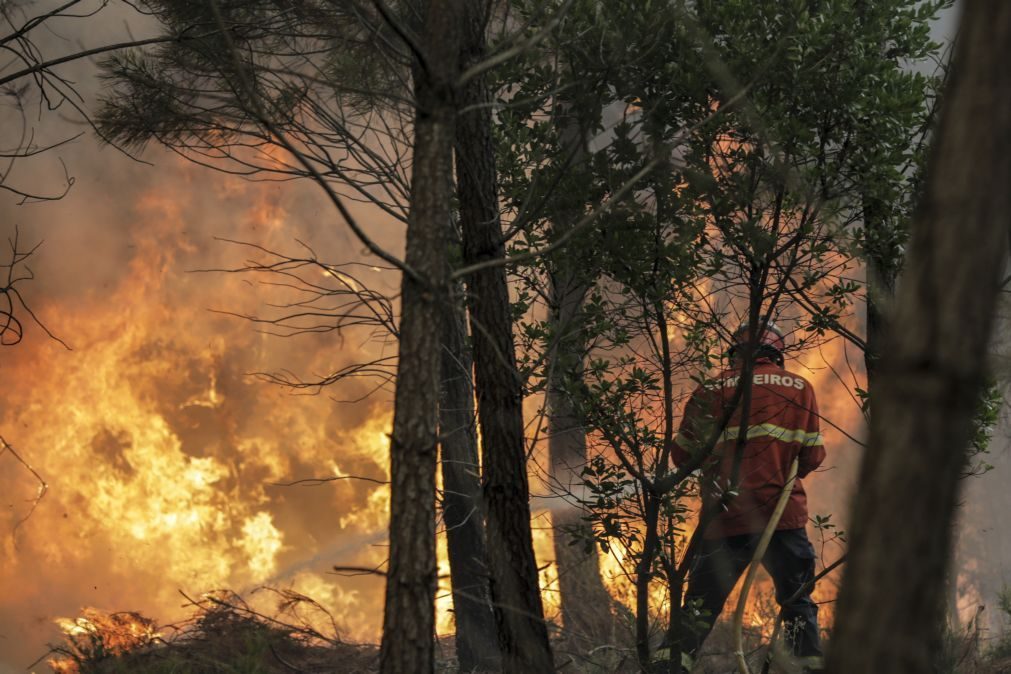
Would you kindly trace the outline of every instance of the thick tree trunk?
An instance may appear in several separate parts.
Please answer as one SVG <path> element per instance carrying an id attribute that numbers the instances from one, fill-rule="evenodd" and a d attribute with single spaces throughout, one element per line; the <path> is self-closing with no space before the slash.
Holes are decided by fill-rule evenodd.
<path id="1" fill-rule="evenodd" d="M 943 622 L 945 579 L 957 493 L 972 418 L 984 378 L 984 361 L 994 313 L 998 278 L 1006 258 L 1008 230 L 1011 219 L 1011 83 L 1011 4 L 1001 0 L 966 0 L 952 77 L 947 90 L 923 202 L 917 215 L 906 264 L 878 371 L 872 403 L 870 450 L 866 453 L 852 520 L 849 562 L 841 591 L 829 659 L 830 672 L 899 673 L 932 671 L 941 641 L 935 631 Z"/>
<path id="2" fill-rule="evenodd" d="M 391 451 L 390 549 L 379 669 L 385 674 L 434 671 L 434 598 L 436 586 L 435 518 L 435 482 L 440 363 L 440 330 L 433 330 L 448 302 L 446 279 L 447 225 L 451 217 L 452 177 L 452 152 L 455 108 L 452 93 L 457 74 L 458 8 L 461 0 L 432 0 L 429 4 L 421 39 L 426 58 L 425 67 L 418 67 L 415 81 L 416 109 L 411 200 L 406 243 L 406 263 L 418 277 L 405 273 L 402 280 L 400 338 Z"/>
<path id="3" fill-rule="evenodd" d="M 582 494 L 581 472 L 587 461 L 586 432 L 574 408 L 571 385 L 581 381 L 583 373 L 585 342 L 581 332 L 580 311 L 588 286 L 572 273 L 557 271 L 551 277 L 549 292 L 551 330 L 554 340 L 546 365 L 549 375 L 545 401 L 548 417 L 549 438 L 548 443 L 552 483 L 565 494 Z M 601 580 L 598 557 L 595 544 L 587 551 L 586 541 L 593 535 L 583 517 L 583 511 L 575 504 L 560 500 L 552 515 L 554 542 L 563 623 L 567 635 L 588 645 L 608 638 L 612 625 L 610 607 L 611 599 Z"/>
<path id="4" fill-rule="evenodd" d="M 504 672 L 552 673 L 553 664 L 540 594 L 530 526 L 529 490 L 522 416 L 522 384 L 516 365 L 512 329 L 511 310 L 504 267 L 499 266 L 477 271 L 468 278 L 475 371 L 484 474 L 484 498 L 493 605 L 498 625 Z M 491 116 L 486 85 L 482 78 L 474 78 L 461 93 L 461 109 L 470 108 L 460 119 L 457 128 L 457 181 L 465 263 L 470 264 L 505 257 L 500 220 L 494 147 L 491 132 Z M 484 32 L 488 9 L 486 0 L 466 2 L 466 46 L 461 53 L 463 68 L 480 60 L 484 52 Z"/>
<path id="5" fill-rule="evenodd" d="M 461 672 L 498 670 L 500 664 L 500 655 L 491 605 L 478 454 L 478 444 L 475 423 L 472 378 L 472 359 L 466 333 L 466 317 L 462 307 L 452 306 L 442 317 L 442 387 L 439 412 L 443 485 L 443 517 L 446 530 L 456 628 L 456 652 Z"/>

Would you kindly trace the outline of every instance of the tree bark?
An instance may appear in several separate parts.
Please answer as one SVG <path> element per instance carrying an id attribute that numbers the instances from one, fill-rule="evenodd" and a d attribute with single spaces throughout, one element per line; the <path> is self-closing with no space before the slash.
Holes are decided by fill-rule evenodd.
<path id="1" fill-rule="evenodd" d="M 579 314 L 588 285 L 571 272 L 557 270 L 551 275 L 549 291 L 551 332 L 554 341 L 546 364 L 549 375 L 545 401 L 548 417 L 548 444 L 552 483 L 564 493 L 579 494 L 582 490 L 581 470 L 587 463 L 586 432 L 574 408 L 570 386 L 582 380 L 585 347 Z M 591 538 L 592 532 L 579 507 L 561 500 L 552 513 L 553 536 L 563 623 L 568 636 L 588 644 L 607 639 L 612 627 L 610 607 L 611 599 L 601 580 L 598 555 L 594 544 L 587 551 L 586 541 Z"/>
<path id="2" fill-rule="evenodd" d="M 443 517 L 446 530 L 456 628 L 456 653 L 461 672 L 497 670 L 501 664 L 494 618 L 491 607 L 480 478 L 472 380 L 472 359 L 466 333 L 466 317 L 462 307 L 453 306 L 444 313 L 442 323 L 442 385 L 439 416 L 440 422 L 441 464 L 443 479 Z"/>
<path id="3" fill-rule="evenodd" d="M 591 285 L 581 261 L 562 252 L 554 261 L 549 272 L 549 317 L 552 342 L 545 364 L 548 375 L 545 398 L 547 416 L 550 475 L 552 483 L 564 493 L 582 492 L 582 470 L 587 462 L 586 433 L 573 405 L 572 386 L 583 380 L 586 345 L 581 318 L 582 304 Z M 611 599 L 602 582 L 596 546 L 587 551 L 585 541 L 593 535 L 579 507 L 563 502 L 552 511 L 553 545 L 557 568 L 562 620 L 567 635 L 586 645 L 609 639 L 612 628 Z M 571 167 L 581 167 L 586 159 L 586 133 L 572 105 L 562 94 L 556 100 L 555 126 L 558 131 L 562 157 L 572 156 Z M 561 208 L 553 215 L 552 234 L 559 237 L 581 217 L 583 199 L 577 195 L 559 201 Z"/>
<path id="4" fill-rule="evenodd" d="M 984 379 L 986 349 L 992 325 L 999 275 L 1006 258 L 1008 229 L 1011 217 L 1011 75 L 1011 5 L 1001 0 L 966 0 L 951 81 L 947 89 L 924 196 L 914 226 L 906 265 L 887 332 L 872 399 L 870 449 L 866 452 L 851 527 L 849 562 L 841 591 L 828 664 L 831 673 L 932 672 L 941 642 L 936 631 L 943 622 L 943 600 L 953 518 L 972 418 Z"/>
<path id="5" fill-rule="evenodd" d="M 538 572 L 533 551 L 530 521 L 529 494 L 522 412 L 522 382 L 516 366 L 510 304 L 504 267 L 499 266 L 476 272 L 467 279 L 468 286 L 484 476 L 484 490 L 492 599 L 499 632 L 503 671 L 511 672 L 548 673 L 554 670 L 538 582 Z M 456 141 L 457 176 L 460 217 L 466 265 L 505 257 L 500 220 L 494 146 L 491 131 L 491 113 L 486 82 L 480 76 L 469 82 L 461 93 L 461 109 L 469 109 L 458 121 Z M 460 60 L 464 68 L 480 60 L 485 52 L 485 28 L 490 6 L 485 0 L 472 0 L 465 4 L 466 37 Z"/>
<path id="6" fill-rule="evenodd" d="M 402 283 L 399 353 L 391 450 L 390 546 L 379 670 L 385 674 L 434 671 L 434 600 L 436 585 L 435 516 L 435 482 L 440 363 L 440 330 L 433 330 L 448 303 L 446 226 L 451 217 L 452 177 L 452 150 L 455 112 L 453 90 L 457 76 L 458 22 L 459 0 L 432 0 L 428 5 L 420 38 L 426 61 L 415 69 L 416 112 L 410 211 L 408 219 L 405 260 L 416 276 L 404 273 Z"/>

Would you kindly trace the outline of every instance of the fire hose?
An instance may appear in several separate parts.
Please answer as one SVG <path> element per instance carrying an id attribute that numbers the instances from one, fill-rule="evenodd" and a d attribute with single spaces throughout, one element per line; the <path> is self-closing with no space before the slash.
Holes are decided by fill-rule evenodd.
<path id="1" fill-rule="evenodd" d="M 748 568 L 740 593 L 733 618 L 734 651 L 739 674 L 752 674 L 745 658 L 743 646 L 743 618 L 748 597 L 758 570 L 769 544 L 788 502 L 798 471 L 799 457 L 795 457 L 790 467 L 788 477 L 768 523 L 763 531 Z"/>

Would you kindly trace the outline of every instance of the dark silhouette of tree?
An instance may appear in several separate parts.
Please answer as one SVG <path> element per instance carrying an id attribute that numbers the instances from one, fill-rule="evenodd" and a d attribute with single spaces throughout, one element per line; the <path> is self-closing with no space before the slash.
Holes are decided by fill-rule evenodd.
<path id="1" fill-rule="evenodd" d="M 940 650 L 946 573 L 950 557 L 951 528 L 974 415 L 985 379 L 985 362 L 1001 271 L 1006 263 L 1011 207 L 1011 166 L 1006 159 L 1011 142 L 1011 75 L 1006 66 L 1011 54 L 1011 6 L 997 0 L 969 0 L 964 3 L 962 21 L 921 201 L 917 210 L 902 279 L 889 320 L 871 403 L 870 448 L 863 461 L 851 527 L 849 562 L 842 585 L 828 665 L 831 672 L 930 672 Z"/>
<path id="2" fill-rule="evenodd" d="M 436 568 L 435 537 L 435 475 L 438 441 L 438 412 L 442 350 L 440 326 L 448 304 L 447 225 L 451 218 L 453 140 L 456 120 L 455 92 L 461 34 L 461 0 L 431 0 L 424 8 L 419 30 L 409 42 L 415 50 L 414 88 L 416 104 L 410 201 L 405 262 L 414 273 L 403 275 L 399 348 L 391 452 L 390 550 L 379 670 L 387 674 L 434 671 L 434 652 Z"/>
<path id="3" fill-rule="evenodd" d="M 493 266 L 475 270 L 466 277 L 474 354 L 478 415 L 482 440 L 484 506 L 487 525 L 488 558 L 491 570 L 491 596 L 498 626 L 503 670 L 548 674 L 554 670 L 545 622 L 531 535 L 529 490 L 523 420 L 523 383 L 516 362 L 511 305 L 504 266 Z M 476 265 L 505 259 L 505 243 L 501 226 L 495 148 L 492 133 L 490 95 L 481 67 L 486 62 L 485 33 L 491 14 L 491 3 L 484 0 L 468 0 L 463 6 L 464 39 L 460 55 L 463 78 L 456 135 L 456 170 L 464 264 Z"/>
<path id="4" fill-rule="evenodd" d="M 446 529 L 456 626 L 455 642 L 457 659 L 462 671 L 493 671 L 499 668 L 501 661 L 495 618 L 491 609 L 490 576 L 485 535 L 483 498 L 479 478 L 481 471 L 474 405 L 473 362 L 469 345 L 462 283 L 452 288 L 457 296 L 444 313 L 442 320 L 442 384 L 439 415 L 441 462 L 443 481 L 443 522 Z"/>

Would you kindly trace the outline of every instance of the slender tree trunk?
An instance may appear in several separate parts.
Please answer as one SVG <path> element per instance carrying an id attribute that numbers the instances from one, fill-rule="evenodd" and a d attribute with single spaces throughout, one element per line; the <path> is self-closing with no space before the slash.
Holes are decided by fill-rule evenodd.
<path id="1" fill-rule="evenodd" d="M 582 382 L 585 344 L 581 331 L 580 312 L 587 286 L 573 274 L 559 271 L 551 275 L 549 302 L 551 306 L 551 331 L 555 340 L 546 366 L 550 374 L 546 394 L 549 437 L 548 443 L 552 482 L 565 493 L 579 494 L 582 489 L 581 471 L 587 462 L 586 433 L 574 407 L 571 391 L 574 383 Z M 554 553 L 556 559 L 563 622 L 567 635 L 589 645 L 607 638 L 611 630 L 610 596 L 601 580 L 598 555 L 594 544 L 587 549 L 586 542 L 593 534 L 583 516 L 583 511 L 576 505 L 560 501 L 560 506 L 552 512 Z"/>
<path id="2" fill-rule="evenodd" d="M 443 517 L 446 530 L 456 628 L 456 652 L 461 672 L 497 670 L 501 664 L 494 618 L 491 607 L 478 455 L 478 444 L 475 424 L 472 379 L 472 359 L 466 333 L 466 317 L 462 307 L 452 306 L 442 317 L 442 387 L 439 411 L 443 484 Z"/>
<path id="3" fill-rule="evenodd" d="M 544 619 L 530 525 L 529 491 L 522 414 L 522 383 L 516 366 L 510 305 L 504 267 L 498 266 L 473 273 L 468 279 L 478 407 L 482 443 L 488 551 L 491 568 L 491 589 L 503 661 L 504 672 L 548 673 L 554 668 Z M 465 262 L 469 264 L 504 258 L 490 109 L 486 83 L 479 76 L 467 84 L 461 94 L 461 109 L 470 108 L 459 120 L 456 140 L 458 193 Z M 464 68 L 480 60 L 485 52 L 485 28 L 489 6 L 486 0 L 470 0 L 465 3 L 466 38 L 461 60 Z"/>
<path id="4" fill-rule="evenodd" d="M 636 595 L 635 630 L 635 643 L 637 655 L 642 671 L 649 671 L 650 663 L 650 646 L 649 642 L 650 622 L 649 587 L 653 577 L 653 566 L 659 544 L 658 527 L 660 501 L 653 494 L 644 494 L 645 506 L 643 522 L 645 528 L 645 534 L 642 551 L 636 565 L 635 585 Z"/>
<path id="5" fill-rule="evenodd" d="M 931 672 L 939 651 L 938 627 L 943 624 L 945 576 L 959 482 L 973 415 L 984 379 L 985 355 L 993 320 L 999 274 L 1005 260 L 1011 215 L 1011 69 L 1011 5 L 1003 0 L 966 0 L 952 77 L 944 96 L 942 115 L 925 192 L 915 223 L 906 264 L 878 370 L 872 402 L 870 449 L 865 455 L 851 528 L 849 562 L 841 590 L 828 667 L 833 673 Z"/>
<path id="6" fill-rule="evenodd" d="M 582 305 L 590 286 L 580 262 L 563 253 L 558 256 L 549 277 L 549 321 L 553 342 L 547 358 L 546 369 L 549 374 L 545 397 L 549 434 L 548 445 L 552 483 L 566 493 L 579 493 L 582 489 L 582 470 L 587 462 L 586 433 L 573 405 L 572 386 L 583 380 L 585 343 L 581 317 Z M 607 639 L 612 629 L 611 599 L 601 580 L 598 556 L 594 545 L 588 552 L 584 542 L 593 535 L 578 506 L 562 504 L 552 512 L 554 554 L 557 566 L 562 619 L 567 635 L 588 644 Z M 579 167 L 585 159 L 585 134 L 570 104 L 560 96 L 555 117 L 563 156 L 573 155 L 571 166 Z M 563 197 L 562 206 L 553 217 L 553 235 L 560 236 L 577 221 L 582 212 L 583 196 L 574 194 L 573 199 L 578 206 L 567 208 Z"/>
<path id="7" fill-rule="evenodd" d="M 400 337 L 391 454 L 390 543 L 380 667 L 383 674 L 401 674 L 434 671 L 434 598 L 436 586 L 435 518 L 435 482 L 440 363 L 440 330 L 433 330 L 448 303 L 446 288 L 447 251 L 446 224 L 451 218 L 452 174 L 452 151 L 455 109 L 452 92 L 457 75 L 458 6 L 462 0 L 431 0 L 420 39 L 427 59 L 415 77 L 416 112 L 411 201 L 406 240 L 406 263 L 418 277 L 405 273 L 402 282 Z"/>

